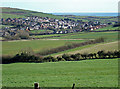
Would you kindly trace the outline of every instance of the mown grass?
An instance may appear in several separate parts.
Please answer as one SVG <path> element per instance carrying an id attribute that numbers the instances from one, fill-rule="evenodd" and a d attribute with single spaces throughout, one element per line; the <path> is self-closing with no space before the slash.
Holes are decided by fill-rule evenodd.
<path id="1" fill-rule="evenodd" d="M 34 52 L 37 52 L 53 48 L 61 46 L 68 44 L 70 44 L 72 42 L 82 42 L 85 40 L 27 40 L 25 41 L 10 41 L 2 42 L 2 49 L 3 47 L 2 54 L 5 55 L 13 55 L 19 52 L 20 52 L 21 49 L 28 48 L 28 47 L 32 48 Z"/>
<path id="2" fill-rule="evenodd" d="M 118 59 L 98 59 L 94 60 L 76 61 L 59 62 L 41 63 L 20 63 L 8 64 L 4 64 L 2 65 L 3 69 L 2 84 L 3 87 L 33 87 L 33 83 L 35 82 L 39 82 L 40 86 L 43 87 L 72 87 L 73 82 L 74 83 L 77 84 L 74 86 L 79 87 L 117 87 L 118 85 Z"/>

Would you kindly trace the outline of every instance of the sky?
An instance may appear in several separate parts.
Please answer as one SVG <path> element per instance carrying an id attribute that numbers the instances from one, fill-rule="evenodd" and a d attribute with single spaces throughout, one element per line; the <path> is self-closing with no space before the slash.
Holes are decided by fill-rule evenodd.
<path id="1" fill-rule="evenodd" d="M 10 7 L 23 9 L 37 11 L 47 13 L 73 13 L 88 12 L 106 12 L 104 13 L 111 12 L 118 12 L 118 4 L 119 0 L 0 0 L 1 4 L 0 3 L 0 7 Z"/>

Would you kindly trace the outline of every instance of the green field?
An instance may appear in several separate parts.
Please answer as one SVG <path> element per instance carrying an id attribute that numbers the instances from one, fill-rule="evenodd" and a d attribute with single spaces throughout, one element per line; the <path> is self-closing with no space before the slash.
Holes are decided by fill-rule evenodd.
<path id="1" fill-rule="evenodd" d="M 118 85 L 118 59 L 98 59 L 94 60 L 76 61 L 73 62 L 73 61 L 66 62 L 68 61 L 62 62 L 58 62 L 40 63 L 22 63 L 4 64 L 2 65 L 3 69 L 3 80 L 2 78 L 3 85 L 1 86 L 6 87 L 33 87 L 33 83 L 35 82 L 39 82 L 40 86 L 43 87 L 72 87 L 72 84 L 75 83 L 76 85 L 76 87 L 117 87 Z"/>
<path id="2" fill-rule="evenodd" d="M 49 35 L 43 35 L 33 36 L 36 38 L 50 38 L 53 37 L 51 38 L 58 36 L 56 37 L 60 36 L 58 37 L 67 36 L 69 34 L 51 34 Z"/>
<path id="3" fill-rule="evenodd" d="M 2 42 L 2 49 L 3 47 L 2 54 L 5 55 L 13 55 L 19 52 L 20 52 L 21 49 L 28 48 L 28 47 L 32 48 L 34 52 L 37 52 L 53 48 L 61 46 L 74 42 L 82 42 L 85 40 L 25 40 L 21 41 L 17 40 L 19 41 L 8 41 Z"/>
<path id="4" fill-rule="evenodd" d="M 97 29 L 94 31 L 98 31 L 109 30 L 120 30 L 120 28 L 118 27 L 108 26 L 103 28 Z"/>
<path id="5" fill-rule="evenodd" d="M 58 37 L 53 37 L 53 39 L 94 39 L 102 37 L 106 38 L 106 41 L 109 42 L 118 40 L 118 32 L 81 32 L 82 33 L 67 34 L 69 35 Z"/>
<path id="6" fill-rule="evenodd" d="M 113 32 L 82 32 L 76 33 L 62 34 L 57 34 L 45 35 L 35 36 L 35 38 L 50 38 L 50 40 L 52 36 L 52 39 L 94 39 L 102 37 L 104 37 L 106 40 L 107 41 L 109 42 L 118 40 L 118 32 L 116 31 L 117 32 L 111 31 Z M 59 37 L 54 37 L 54 36 L 58 36 Z"/>

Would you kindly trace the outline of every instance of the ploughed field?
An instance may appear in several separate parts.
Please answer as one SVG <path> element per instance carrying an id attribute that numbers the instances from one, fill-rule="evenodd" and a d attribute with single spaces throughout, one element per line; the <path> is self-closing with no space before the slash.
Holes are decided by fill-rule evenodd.
<path id="1" fill-rule="evenodd" d="M 93 60 L 75 61 L 67 61 L 55 62 L 37 63 L 22 63 L 4 64 L 2 65 L 3 69 L 2 76 L 2 86 L 5 87 L 33 87 L 34 82 L 39 82 L 39 83 L 41 87 L 72 87 L 73 82 L 74 83 L 77 84 L 74 86 L 79 87 L 117 87 L 118 85 L 118 59 L 97 59 Z"/>

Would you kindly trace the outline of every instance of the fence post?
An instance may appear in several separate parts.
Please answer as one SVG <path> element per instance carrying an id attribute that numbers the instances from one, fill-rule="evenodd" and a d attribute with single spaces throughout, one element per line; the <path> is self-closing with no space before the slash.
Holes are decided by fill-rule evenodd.
<path id="1" fill-rule="evenodd" d="M 39 87 L 39 83 L 35 82 L 37 83 L 34 83 L 34 89 L 41 89 Z"/>
<path id="2" fill-rule="evenodd" d="M 74 82 L 72 88 L 73 89 L 74 89 L 75 85 Z"/>

